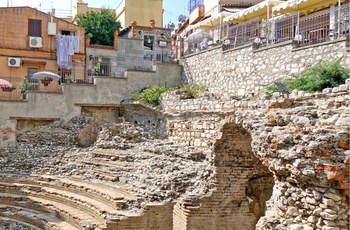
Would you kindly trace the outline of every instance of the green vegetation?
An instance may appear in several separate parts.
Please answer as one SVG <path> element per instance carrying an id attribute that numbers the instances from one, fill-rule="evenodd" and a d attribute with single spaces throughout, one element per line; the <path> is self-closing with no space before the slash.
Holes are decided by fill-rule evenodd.
<path id="1" fill-rule="evenodd" d="M 186 94 L 188 99 L 189 98 L 193 98 L 198 97 L 199 93 L 203 92 L 207 90 L 207 86 L 200 84 L 195 84 L 189 85 L 185 84 L 187 85 L 182 85 L 181 87 L 171 88 L 166 88 L 162 86 L 159 86 L 155 85 L 144 88 L 140 93 L 134 93 L 131 97 L 135 100 L 139 100 L 150 104 L 154 106 L 155 106 L 159 105 L 160 101 L 159 101 L 161 94 L 167 92 L 175 90 L 179 90 L 181 92 Z"/>
<path id="2" fill-rule="evenodd" d="M 193 85 L 185 84 L 187 85 L 182 85 L 179 90 L 182 92 L 187 94 L 189 98 L 194 98 L 198 97 L 199 94 L 208 90 L 207 86 L 203 84 L 191 84 Z"/>
<path id="3" fill-rule="evenodd" d="M 64 81 L 65 79 L 65 83 L 72 83 L 74 79 L 72 75 L 69 75 L 65 76 Z"/>
<path id="4" fill-rule="evenodd" d="M 26 99 L 28 89 L 29 90 L 31 86 L 31 85 L 29 81 L 27 80 L 29 79 L 24 78 L 19 82 L 18 87 L 18 91 L 20 94 L 22 99 Z"/>
<path id="5" fill-rule="evenodd" d="M 159 104 L 159 100 L 162 93 L 169 91 L 170 90 L 162 86 L 153 85 L 145 88 L 139 93 L 134 93 L 131 97 L 135 100 L 139 100 L 150 104 L 154 106 L 160 105 Z"/>
<path id="6" fill-rule="evenodd" d="M 106 9 L 102 9 L 101 12 L 95 12 L 91 11 L 84 15 L 78 15 L 77 24 L 85 28 L 85 36 L 90 38 L 91 44 L 109 45 L 113 45 L 113 40 L 114 32 L 120 29 L 121 26 L 119 21 L 116 21 L 116 17 L 115 13 L 113 13 Z"/>
<path id="7" fill-rule="evenodd" d="M 339 86 L 340 84 L 344 84 L 346 79 L 350 77 L 350 71 L 340 65 L 340 59 L 332 62 L 319 61 L 316 65 L 303 71 L 298 74 L 292 79 L 280 80 L 279 81 L 284 84 L 289 91 L 296 89 L 308 92 L 320 92 L 326 88 L 330 88 Z M 265 94 L 270 98 L 274 92 L 279 92 L 279 90 L 274 84 L 270 84 L 267 88 Z"/>

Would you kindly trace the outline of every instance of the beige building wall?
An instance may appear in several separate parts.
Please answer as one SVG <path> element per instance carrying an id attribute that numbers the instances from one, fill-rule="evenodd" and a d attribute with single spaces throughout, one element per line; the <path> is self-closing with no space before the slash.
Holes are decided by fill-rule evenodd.
<path id="1" fill-rule="evenodd" d="M 219 0 L 204 0 L 205 11 L 205 15 L 212 14 L 214 15 L 219 13 Z"/>
<path id="2" fill-rule="evenodd" d="M 163 22 L 162 18 L 163 10 L 163 0 L 124 0 L 117 6 L 116 10 L 117 20 L 120 20 L 122 28 L 126 28 L 130 25 L 132 21 L 136 21 L 138 26 L 149 26 L 151 19 L 155 20 L 155 26 L 159 27 L 163 27 Z"/>
<path id="3" fill-rule="evenodd" d="M 101 8 L 88 7 L 88 4 L 81 0 L 73 0 L 72 4 L 74 5 L 72 6 L 73 12 L 73 20 L 75 20 L 77 16 L 77 15 L 81 14 L 85 14 L 91 11 L 96 12 L 100 12 L 101 10 Z M 114 13 L 114 9 L 110 9 L 109 8 L 110 12 Z"/>

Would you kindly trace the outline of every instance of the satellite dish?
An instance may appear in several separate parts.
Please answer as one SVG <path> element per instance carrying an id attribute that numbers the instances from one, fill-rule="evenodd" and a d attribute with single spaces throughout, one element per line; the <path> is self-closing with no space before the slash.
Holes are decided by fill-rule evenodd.
<path id="1" fill-rule="evenodd" d="M 185 15 L 181 14 L 180 14 L 178 18 L 178 21 L 182 23 L 184 23 L 186 21 L 187 17 Z"/>

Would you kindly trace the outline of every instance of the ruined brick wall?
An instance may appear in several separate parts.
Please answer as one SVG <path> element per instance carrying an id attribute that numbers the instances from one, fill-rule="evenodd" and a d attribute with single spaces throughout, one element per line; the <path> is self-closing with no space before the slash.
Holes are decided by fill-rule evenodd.
<path id="1" fill-rule="evenodd" d="M 214 176 L 207 181 L 209 193 L 205 196 L 197 195 L 189 196 L 174 206 L 174 229 L 212 229 L 254 229 L 257 219 L 256 229 L 348 229 L 349 207 L 349 164 L 350 116 L 350 79 L 344 85 L 331 89 L 325 89 L 323 93 L 310 94 L 299 91 L 293 92 L 289 98 L 279 98 L 271 100 L 232 99 L 225 97 L 215 97 L 208 94 L 202 98 L 181 100 L 179 95 L 172 93 L 164 96 L 163 110 L 177 116 L 168 120 L 169 139 L 177 143 L 191 145 L 205 149 L 214 166 Z M 250 194 L 259 187 L 254 187 L 260 180 L 265 185 L 271 177 L 264 177 L 264 167 L 257 166 L 261 163 L 274 175 L 272 196 L 266 193 L 268 187 L 262 188 L 263 193 Z M 241 148 L 236 148 L 237 144 L 242 146 L 248 154 L 251 145 L 251 155 L 244 153 Z M 260 211 L 264 209 L 266 199 L 266 213 Z M 260 159 L 255 166 L 254 159 Z M 236 134 L 241 138 L 233 138 Z M 246 137 L 243 133 L 250 133 Z"/>
<path id="2" fill-rule="evenodd" d="M 263 213 L 265 201 L 271 196 L 272 190 L 272 177 L 265 166 L 262 165 L 256 157 L 252 154 L 250 133 L 238 126 L 233 124 L 226 124 L 223 128 L 222 138 L 215 143 L 213 164 L 215 168 L 214 173 L 214 178 L 210 179 L 212 184 L 207 195 L 200 197 L 193 191 L 193 197 L 189 196 L 182 202 L 178 203 L 174 211 L 174 229 L 254 229 L 255 225 L 257 221 Z M 249 185 L 249 181 L 254 181 L 258 185 L 253 192 Z M 186 220 L 186 227 L 180 222 Z M 262 183 L 258 183 L 259 179 Z"/>
<path id="3" fill-rule="evenodd" d="M 122 220 L 112 224 L 109 224 L 108 229 L 131 229 L 144 230 L 155 229 L 168 230 L 172 230 L 172 222 L 173 208 L 174 204 L 170 203 L 165 204 L 150 205 L 146 206 L 145 209 L 141 215 L 136 215 L 127 219 Z"/>

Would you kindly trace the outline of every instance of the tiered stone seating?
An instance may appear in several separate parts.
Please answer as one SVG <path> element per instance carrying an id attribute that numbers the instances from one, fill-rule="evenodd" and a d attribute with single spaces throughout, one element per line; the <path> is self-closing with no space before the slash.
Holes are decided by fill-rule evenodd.
<path id="1" fill-rule="evenodd" d="M 121 187 L 84 181 L 76 178 L 63 178 L 56 176 L 33 175 L 26 179 L 4 176 L 0 176 L 0 216 L 16 222 L 22 222 L 26 225 L 31 226 L 35 226 L 40 229 L 81 229 L 85 226 L 95 226 L 101 229 L 107 229 L 109 224 L 122 217 L 127 215 L 128 211 L 123 211 L 123 207 L 129 202 L 133 202 L 137 199 Z"/>
<path id="2" fill-rule="evenodd" d="M 36 230 L 45 229 L 53 230 L 54 229 L 76 229 L 76 227 L 53 216 L 46 213 L 40 212 L 30 209 L 8 205 L 0 205 L 0 226 L 6 229 L 10 229 L 10 223 L 17 223 L 21 226 L 24 226 L 30 229 Z M 32 222 L 34 224 L 28 224 Z"/>
<path id="3" fill-rule="evenodd" d="M 101 180 L 114 182 L 119 181 L 120 172 L 130 171 L 131 170 L 128 166 L 128 160 L 130 156 L 121 152 L 123 151 L 117 152 L 119 153 L 114 152 L 94 150 L 88 153 L 93 157 L 90 158 L 77 160 L 77 162 L 89 165 L 97 166 L 92 170 L 95 177 Z"/>

